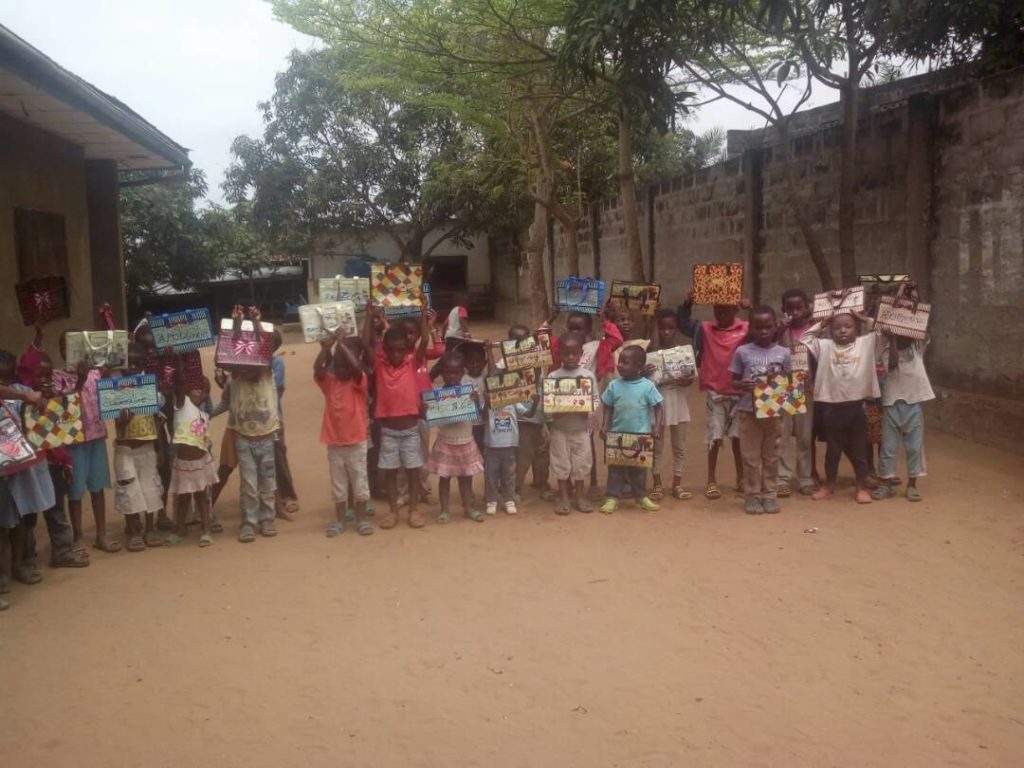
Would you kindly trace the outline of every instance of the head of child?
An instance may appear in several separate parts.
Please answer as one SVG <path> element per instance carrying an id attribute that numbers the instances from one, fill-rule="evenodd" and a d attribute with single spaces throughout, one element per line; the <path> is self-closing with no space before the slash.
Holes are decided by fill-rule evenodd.
<path id="1" fill-rule="evenodd" d="M 279 330 L 275 329 L 272 335 L 272 352 L 276 353 L 283 343 L 283 338 Z"/>
<path id="2" fill-rule="evenodd" d="M 398 367 L 404 364 L 411 349 L 408 343 L 406 335 L 400 327 L 394 326 L 385 331 L 382 342 L 386 360 L 388 364 L 394 367 Z"/>
<path id="3" fill-rule="evenodd" d="M 146 349 L 142 343 L 136 341 L 128 345 L 127 363 L 126 361 L 125 371 L 130 374 L 138 373 L 144 369 L 147 361 L 147 353 Z"/>
<path id="4" fill-rule="evenodd" d="M 617 371 L 619 376 L 622 380 L 631 381 L 639 379 L 646 364 L 646 353 L 644 349 L 638 345 L 627 345 L 620 351 L 617 366 Z"/>
<path id="5" fill-rule="evenodd" d="M 593 316 L 582 312 L 571 312 L 567 319 L 567 331 L 580 335 L 584 341 L 590 338 L 593 332 Z"/>
<path id="6" fill-rule="evenodd" d="M 411 351 L 420 342 L 422 321 L 419 318 L 409 317 L 403 317 L 397 325 L 405 335 L 408 347 Z"/>
<path id="7" fill-rule="evenodd" d="M 16 359 L 14 355 L 6 350 L 0 350 L 0 384 L 8 386 L 12 385 L 15 381 L 16 369 Z"/>
<path id="8" fill-rule="evenodd" d="M 346 381 L 355 377 L 356 369 L 349 363 L 349 357 L 345 355 L 342 349 L 343 344 L 351 353 L 354 358 L 359 359 L 361 351 L 358 340 L 351 338 L 345 338 L 337 341 L 334 348 L 333 355 L 333 369 L 334 375 L 337 379 Z"/>
<path id="9" fill-rule="evenodd" d="M 145 351 L 151 351 L 156 349 L 155 339 L 151 328 L 147 322 L 138 326 L 133 335 L 133 340 L 142 346 Z"/>
<path id="10" fill-rule="evenodd" d="M 466 370 L 474 378 L 482 375 L 486 367 L 487 360 L 484 346 L 479 344 L 463 344 L 460 350 L 463 356 Z"/>
<path id="11" fill-rule="evenodd" d="M 33 388 L 45 397 L 49 398 L 54 396 L 53 377 L 53 365 L 52 360 L 47 353 L 41 353 L 37 366 L 35 380 L 33 383 Z"/>
<path id="12" fill-rule="evenodd" d="M 735 321 L 739 310 L 739 306 L 733 305 L 716 304 L 712 307 L 716 325 L 720 329 L 726 329 L 731 328 Z"/>
<path id="13" fill-rule="evenodd" d="M 674 342 L 675 338 L 679 331 L 677 317 L 675 311 L 668 309 L 660 309 L 656 314 L 655 319 L 659 348 L 669 348 Z"/>
<path id="14" fill-rule="evenodd" d="M 508 339 L 519 341 L 525 339 L 531 335 L 531 330 L 526 325 L 520 324 L 513 324 L 508 331 Z"/>
<path id="15" fill-rule="evenodd" d="M 445 353 L 441 359 L 440 372 L 444 385 L 448 387 L 459 385 L 466 372 L 465 358 L 462 352 L 458 350 L 452 350 Z"/>
<path id="16" fill-rule="evenodd" d="M 807 322 L 811 315 L 811 305 L 807 294 L 803 289 L 797 288 L 787 289 L 782 295 L 781 302 L 783 314 L 788 317 L 793 324 L 799 325 L 803 325 Z"/>
<path id="17" fill-rule="evenodd" d="M 858 335 L 858 321 L 854 316 L 848 313 L 842 313 L 834 316 L 831 322 L 831 335 L 834 342 L 840 345 L 847 345 L 853 343 L 856 339 Z"/>
<path id="18" fill-rule="evenodd" d="M 574 332 L 569 332 L 560 337 L 559 342 L 559 350 L 562 366 L 563 368 L 571 370 L 579 367 L 582 356 L 584 339 L 581 334 Z"/>
<path id="19" fill-rule="evenodd" d="M 774 343 L 777 327 L 777 320 L 775 310 L 771 307 L 764 305 L 753 309 L 750 314 L 749 333 L 753 342 L 760 347 L 771 347 Z"/>

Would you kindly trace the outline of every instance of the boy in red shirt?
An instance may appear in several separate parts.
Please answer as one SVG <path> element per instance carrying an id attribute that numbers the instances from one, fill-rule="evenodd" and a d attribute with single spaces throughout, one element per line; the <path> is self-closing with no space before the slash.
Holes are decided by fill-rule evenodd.
<path id="1" fill-rule="evenodd" d="M 380 312 L 368 303 L 367 310 L 368 321 L 364 327 L 364 339 L 367 355 L 374 371 L 375 387 L 374 417 L 381 429 L 381 442 L 378 466 L 385 474 L 390 509 L 388 515 L 380 521 L 380 527 L 387 530 L 398 523 L 398 500 L 397 477 L 399 468 L 406 470 L 409 492 L 409 526 L 416 528 L 423 527 L 425 521 L 417 509 L 420 486 L 419 475 L 424 462 L 421 439 L 418 425 L 422 409 L 422 401 L 417 384 L 417 371 L 424 364 L 430 336 L 428 309 L 424 307 L 421 314 L 421 335 L 415 354 L 411 356 L 406 333 L 399 327 L 388 328 L 383 337 L 382 354 L 377 355 L 374 349 L 374 332 L 372 318 Z"/>
<path id="2" fill-rule="evenodd" d="M 350 487 L 354 503 L 357 532 L 361 535 L 373 534 L 373 526 L 367 515 L 367 505 L 370 498 L 366 457 L 368 448 L 368 378 L 363 371 L 358 357 L 363 353 L 360 339 L 337 339 L 332 337 L 322 341 L 320 352 L 314 364 L 314 378 L 326 398 L 321 431 L 321 441 L 326 445 L 336 519 L 326 529 L 327 538 L 336 537 L 345 530 L 346 512 Z"/>
<path id="3" fill-rule="evenodd" d="M 692 319 L 693 295 L 692 290 L 677 311 L 678 326 L 681 332 L 692 338 L 699 371 L 700 390 L 707 392 L 706 410 L 707 418 L 708 474 L 705 495 L 710 500 L 720 499 L 722 495 L 716 481 L 716 473 L 719 448 L 725 438 L 731 439 L 736 472 L 736 490 L 742 490 L 743 472 L 739 436 L 739 422 L 736 411 L 740 393 L 734 383 L 729 367 L 736 349 L 745 342 L 749 331 L 748 322 L 736 318 L 740 308 L 749 308 L 749 303 L 744 299 L 740 305 L 713 305 L 714 321 L 698 321 Z"/>

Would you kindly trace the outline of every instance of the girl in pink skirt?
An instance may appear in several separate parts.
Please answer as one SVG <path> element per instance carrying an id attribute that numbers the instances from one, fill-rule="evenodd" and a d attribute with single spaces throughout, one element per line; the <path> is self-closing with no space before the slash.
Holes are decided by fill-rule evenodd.
<path id="1" fill-rule="evenodd" d="M 210 452 L 211 441 L 208 435 L 210 416 L 199 407 L 206 399 L 210 381 L 203 379 L 204 389 L 189 389 L 184 374 L 184 366 L 176 363 L 174 425 L 172 442 L 173 458 L 169 491 L 175 498 L 175 511 L 176 533 L 172 538 L 172 543 L 181 543 L 187 536 L 187 524 L 188 502 L 190 495 L 200 516 L 202 532 L 199 542 L 200 547 L 210 546 L 213 542 L 210 524 L 210 488 L 218 482 L 217 465 Z"/>
<path id="2" fill-rule="evenodd" d="M 427 463 L 427 470 L 439 477 L 439 493 L 441 510 L 437 518 L 437 523 L 448 523 L 449 517 L 450 483 L 452 477 L 457 477 L 464 513 L 470 519 L 480 523 L 484 520 L 482 513 L 473 507 L 472 480 L 474 475 L 482 474 L 484 467 L 479 449 L 473 437 L 472 421 L 465 421 L 440 426 Z M 473 384 L 473 380 L 467 376 L 463 356 L 459 351 L 453 350 L 444 354 L 440 362 L 440 374 L 446 388 L 463 384 Z M 474 391 L 472 397 L 479 402 L 479 392 Z"/>

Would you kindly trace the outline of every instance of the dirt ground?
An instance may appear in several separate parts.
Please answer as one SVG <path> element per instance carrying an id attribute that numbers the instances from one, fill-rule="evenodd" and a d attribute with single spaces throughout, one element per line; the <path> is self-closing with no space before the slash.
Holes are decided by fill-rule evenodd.
<path id="1" fill-rule="evenodd" d="M 376 532 L 372 537 L 323 537 L 330 510 L 325 452 L 319 443 L 320 397 L 309 374 L 315 349 L 292 340 L 286 347 L 289 382 L 285 403 L 291 459 L 303 505 L 298 521 L 282 524 L 278 539 L 237 544 L 237 480 L 218 505 L 227 529 L 209 550 L 190 545 L 138 553 L 94 554 L 90 569 L 46 571 L 38 587 L 16 585 L 1 621 L 0 753 L 6 765 L 141 766 L 749 766 L 1011 766 L 1024 764 L 1024 616 L 1022 612 L 1024 477 L 1022 460 L 933 432 L 927 438 L 931 474 L 921 485 L 927 499 L 917 506 L 900 499 L 858 508 L 848 496 L 823 504 L 796 497 L 784 502 L 782 515 L 751 518 L 742 514 L 740 498 L 665 502 L 661 512 L 645 515 L 625 504 L 617 514 L 559 517 L 531 495 L 518 516 Z M 696 493 L 704 482 L 702 399 L 694 389 L 686 485 Z"/>

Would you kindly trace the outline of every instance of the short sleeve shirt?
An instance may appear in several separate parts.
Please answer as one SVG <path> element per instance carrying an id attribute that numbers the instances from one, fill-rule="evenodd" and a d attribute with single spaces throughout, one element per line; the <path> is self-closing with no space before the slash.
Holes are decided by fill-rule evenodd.
<path id="1" fill-rule="evenodd" d="M 633 380 L 615 379 L 610 382 L 601 399 L 605 405 L 614 409 L 610 431 L 632 433 L 652 433 L 652 408 L 662 403 L 663 397 L 654 384 L 647 378 L 641 377 Z"/>
<path id="2" fill-rule="evenodd" d="M 364 375 L 357 381 L 353 379 L 342 380 L 328 372 L 318 384 L 325 397 L 324 409 L 321 432 L 321 442 L 327 445 L 340 446 L 357 445 L 366 441 L 368 432 L 368 412 L 367 408 L 368 386 L 368 377 Z"/>
<path id="3" fill-rule="evenodd" d="M 419 416 L 421 398 L 417 383 L 417 376 L 415 356 L 408 356 L 403 364 L 396 367 L 389 364 L 383 356 L 378 356 L 375 362 L 374 371 L 376 390 L 374 417 L 381 418 Z"/>
<path id="4" fill-rule="evenodd" d="M 279 430 L 278 402 L 277 393 L 271 370 L 264 370 L 254 381 L 240 375 L 232 377 L 230 392 L 229 426 L 242 436 L 249 438 L 265 437 Z"/>
<path id="5" fill-rule="evenodd" d="M 777 344 L 767 347 L 762 347 L 754 343 L 748 343 L 738 347 L 732 358 L 729 368 L 731 373 L 745 379 L 750 379 L 771 374 L 791 372 L 791 353 L 787 348 Z M 737 406 L 739 411 L 754 412 L 753 393 L 745 390 L 740 396 Z"/>

